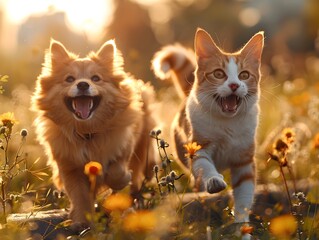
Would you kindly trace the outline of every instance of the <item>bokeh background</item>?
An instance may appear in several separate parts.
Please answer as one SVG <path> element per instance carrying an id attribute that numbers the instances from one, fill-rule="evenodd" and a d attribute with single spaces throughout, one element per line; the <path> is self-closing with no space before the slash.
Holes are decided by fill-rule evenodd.
<path id="1" fill-rule="evenodd" d="M 272 142 L 284 127 L 292 127 L 298 132 L 295 147 L 290 157 L 298 178 L 318 179 L 318 156 L 315 145 L 316 135 L 319 130 L 319 34 L 319 1 L 315 0 L 106 0 L 81 1 L 77 0 L 0 0 L 0 75 L 9 75 L 9 82 L 2 84 L 5 90 L 4 94 L 0 95 L 0 113 L 13 111 L 19 122 L 15 129 L 27 128 L 29 132 L 28 141 L 25 150 L 29 155 L 30 161 L 38 158 L 45 160 L 43 150 L 36 142 L 32 124 L 34 116 L 30 111 L 30 97 L 34 88 L 35 81 L 40 72 L 45 50 L 47 49 L 51 38 L 61 41 L 69 50 L 83 56 L 92 50 L 96 50 L 106 41 L 114 38 L 125 59 L 125 69 L 138 78 L 152 82 L 158 93 L 158 117 L 169 141 L 169 125 L 179 103 L 176 93 L 169 82 L 156 80 L 150 68 L 150 61 L 154 53 L 164 45 L 179 42 L 192 49 L 194 36 L 197 26 L 206 29 L 223 49 L 231 52 L 239 49 L 252 35 L 261 30 L 265 31 L 265 48 L 263 53 L 261 110 L 257 157 L 261 183 L 281 181 L 278 167 L 267 163 L 267 152 Z"/>

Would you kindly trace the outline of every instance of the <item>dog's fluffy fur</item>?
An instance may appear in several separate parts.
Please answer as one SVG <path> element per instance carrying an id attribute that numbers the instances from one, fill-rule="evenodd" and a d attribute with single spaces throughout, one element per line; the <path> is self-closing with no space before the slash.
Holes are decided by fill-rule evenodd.
<path id="1" fill-rule="evenodd" d="M 88 177 L 84 173 L 84 165 L 90 161 L 100 162 L 103 167 L 103 174 L 97 178 L 97 187 L 106 185 L 114 190 L 120 190 L 132 182 L 131 189 L 132 193 L 138 193 L 144 178 L 150 179 L 155 161 L 154 148 L 148 147 L 149 133 L 155 126 L 155 120 L 152 116 L 152 106 L 154 102 L 154 92 L 151 86 L 133 78 L 123 71 L 123 60 L 113 40 L 108 41 L 96 52 L 91 52 L 86 58 L 81 58 L 70 52 L 59 42 L 51 40 L 50 48 L 46 53 L 42 71 L 36 82 L 36 87 L 32 100 L 32 109 L 38 114 L 35 123 L 38 139 L 45 149 L 53 169 L 53 175 L 55 184 L 66 191 L 71 203 L 70 216 L 74 223 L 83 223 L 88 222 L 85 215 L 91 211 L 94 200 L 90 197 L 90 185 Z"/>

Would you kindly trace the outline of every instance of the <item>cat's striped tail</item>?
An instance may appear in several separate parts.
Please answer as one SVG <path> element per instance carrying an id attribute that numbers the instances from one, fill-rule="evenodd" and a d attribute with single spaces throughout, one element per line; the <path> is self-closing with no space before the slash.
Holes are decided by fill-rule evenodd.
<path id="1" fill-rule="evenodd" d="M 192 87 L 194 81 L 195 61 L 195 55 L 193 51 L 185 48 L 178 44 L 173 45 L 169 45 L 164 47 L 155 54 L 152 60 L 152 69 L 155 74 L 158 78 L 163 80 L 168 79 L 172 80 L 178 93 L 181 98 L 185 98 L 189 93 Z"/>

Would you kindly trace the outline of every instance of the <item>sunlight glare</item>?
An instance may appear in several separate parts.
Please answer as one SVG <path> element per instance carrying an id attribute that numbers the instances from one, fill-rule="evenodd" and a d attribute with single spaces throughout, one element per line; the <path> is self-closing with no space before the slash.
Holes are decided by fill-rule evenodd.
<path id="1" fill-rule="evenodd" d="M 6 10 L 5 14 L 9 22 L 16 24 L 21 24 L 29 17 L 33 15 L 41 16 L 46 13 L 62 11 L 66 13 L 67 23 L 70 28 L 76 32 L 81 33 L 85 33 L 90 40 L 98 40 L 98 39 L 104 31 L 107 26 L 111 23 L 114 9 L 114 0 L 93 0 L 89 1 L 67 0 L 27 0 L 29 1 L 21 0 L 4 0 L 4 6 Z"/>

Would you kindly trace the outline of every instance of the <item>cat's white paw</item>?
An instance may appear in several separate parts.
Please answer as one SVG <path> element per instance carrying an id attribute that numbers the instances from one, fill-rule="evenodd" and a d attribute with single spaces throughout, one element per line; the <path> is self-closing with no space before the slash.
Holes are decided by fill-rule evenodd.
<path id="1" fill-rule="evenodd" d="M 208 193 L 216 193 L 221 191 L 225 189 L 227 186 L 226 182 L 221 178 L 223 177 L 214 176 L 209 179 L 208 180 L 206 184 L 206 189 Z"/>

